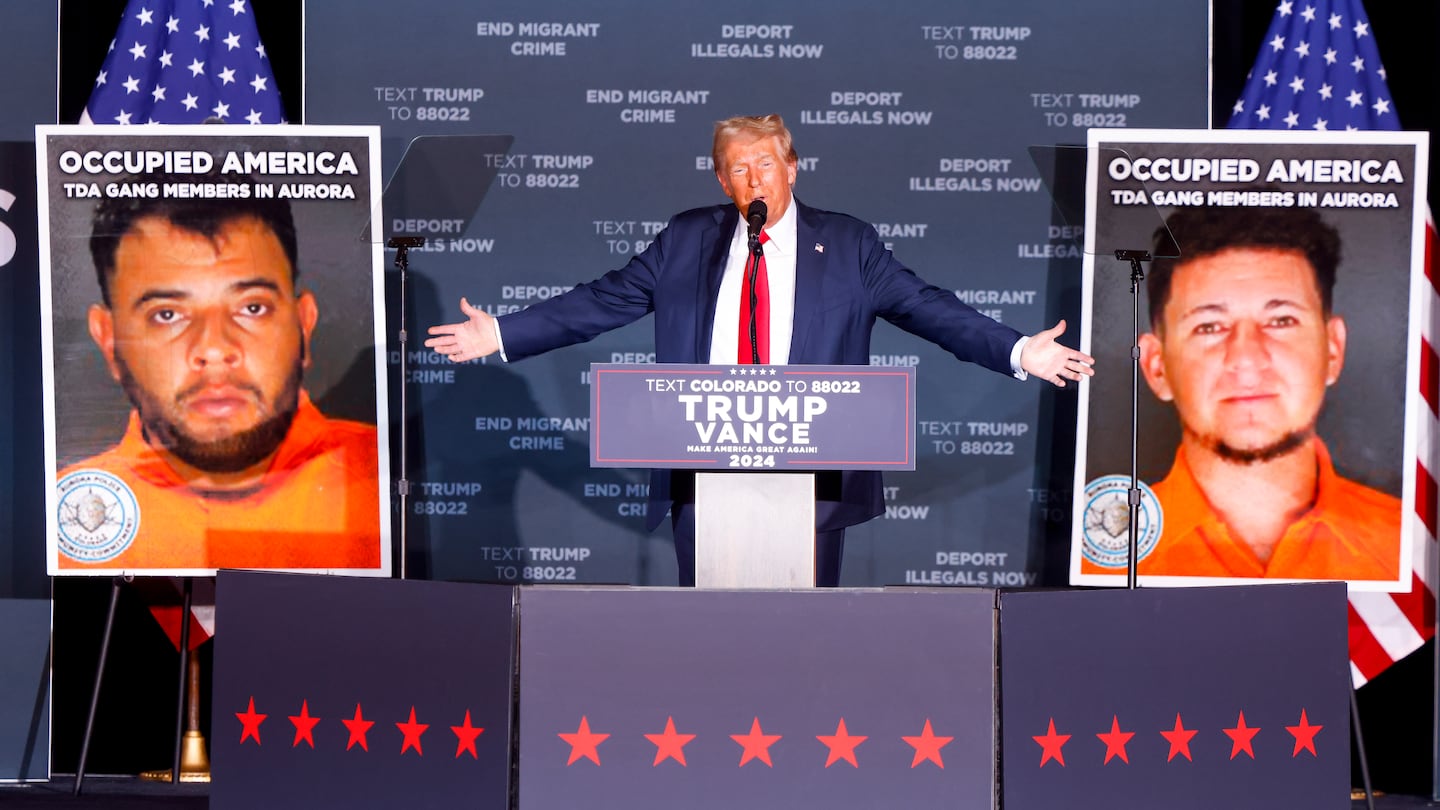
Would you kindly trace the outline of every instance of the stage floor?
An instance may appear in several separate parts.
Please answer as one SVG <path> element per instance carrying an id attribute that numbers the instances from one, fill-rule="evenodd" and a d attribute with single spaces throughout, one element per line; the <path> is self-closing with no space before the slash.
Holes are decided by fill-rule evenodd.
<path id="1" fill-rule="evenodd" d="M 81 797 L 73 796 L 73 776 L 57 775 L 50 783 L 0 784 L 0 806 L 7 810 L 28 810 L 33 807 L 51 810 L 207 810 L 210 785 L 205 783 L 183 783 L 176 788 L 167 783 L 144 782 L 134 777 L 86 776 Z"/>
<path id="2" fill-rule="evenodd" d="M 74 797 L 72 777 L 60 776 L 51 782 L 20 785 L 0 783 L 0 809 L 9 810 L 204 810 L 208 807 L 209 784 L 183 784 L 176 789 L 165 783 L 144 782 L 132 777 L 87 777 L 81 797 Z M 1376 810 L 1415 810 L 1440 806 L 1426 797 L 1382 795 L 1375 799 Z M 1363 810 L 1367 803 L 1363 799 L 1351 802 L 1352 810 Z M 1274 810 L 1304 810 L 1287 803 Z"/>

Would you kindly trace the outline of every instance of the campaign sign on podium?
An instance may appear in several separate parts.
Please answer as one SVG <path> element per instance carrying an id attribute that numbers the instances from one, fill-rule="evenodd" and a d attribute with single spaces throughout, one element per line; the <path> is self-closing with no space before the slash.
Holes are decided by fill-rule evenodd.
<path id="1" fill-rule="evenodd" d="M 814 470 L 913 470 L 915 466 L 915 371 L 912 367 L 878 369 L 864 366 L 771 365 L 594 364 L 591 375 L 591 463 L 598 467 L 651 467 L 702 470 L 696 477 L 696 584 L 700 587 L 813 587 Z"/>
<path id="2" fill-rule="evenodd" d="M 639 467 L 777 470 L 862 469 L 913 470 L 915 465 L 915 369 L 910 367 L 877 369 L 864 366 L 816 366 L 643 364 L 593 364 L 591 380 L 591 461 L 595 467 Z"/>

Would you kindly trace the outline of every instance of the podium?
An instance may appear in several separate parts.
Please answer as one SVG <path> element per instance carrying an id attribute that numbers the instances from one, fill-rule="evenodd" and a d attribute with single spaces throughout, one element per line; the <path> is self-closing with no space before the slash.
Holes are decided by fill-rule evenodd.
<path id="1" fill-rule="evenodd" d="M 814 588 L 815 470 L 913 470 L 915 466 L 915 369 L 856 366 L 816 366 L 648 364 L 593 364 L 591 378 L 591 465 L 598 467 L 650 467 L 696 470 L 696 586 L 719 589 Z"/>

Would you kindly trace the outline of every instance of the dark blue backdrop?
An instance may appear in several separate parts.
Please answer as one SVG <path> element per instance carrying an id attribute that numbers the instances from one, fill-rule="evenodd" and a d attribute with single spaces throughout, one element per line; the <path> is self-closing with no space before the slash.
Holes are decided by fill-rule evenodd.
<path id="1" fill-rule="evenodd" d="M 1066 7 L 1046 2 L 909 3 L 864 15 L 815 0 L 777 6 L 753 1 L 675 11 L 648 3 L 496 2 L 473 8 L 436 0 L 404 4 L 312 0 L 307 6 L 307 122 L 382 124 L 387 168 L 393 169 L 407 140 L 421 134 L 513 133 L 510 154 L 488 158 L 499 172 L 472 225 L 411 256 L 411 331 L 457 319 L 460 296 L 497 314 L 527 306 L 624 263 L 678 210 L 725 201 L 708 162 L 713 121 L 733 115 L 780 112 L 794 131 L 801 162 L 796 195 L 811 206 L 845 211 L 875 224 L 898 256 L 926 278 L 1030 334 L 1065 317 L 1077 342 L 1080 267 L 1027 152 L 1029 144 L 1079 143 L 1090 126 L 1204 127 L 1206 121 L 1208 3 L 1157 4 L 1126 0 Z M 652 328 L 647 320 L 593 341 L 512 366 L 496 362 L 459 368 L 412 344 L 410 477 L 420 485 L 409 514 L 413 571 L 434 577 L 498 581 L 674 582 L 667 530 L 643 535 L 644 473 L 586 469 L 589 364 L 649 360 Z M 1038 581 L 1053 548 L 1063 566 L 1074 442 L 1074 396 L 958 364 L 949 354 L 886 325 L 876 330 L 871 364 L 918 367 L 918 471 L 887 477 L 886 516 L 849 532 L 843 584 L 1025 585 Z"/>

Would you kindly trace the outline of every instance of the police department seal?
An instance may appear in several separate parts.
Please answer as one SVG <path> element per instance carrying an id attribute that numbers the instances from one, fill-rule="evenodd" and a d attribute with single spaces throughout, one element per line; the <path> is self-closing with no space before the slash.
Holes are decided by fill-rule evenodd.
<path id="1" fill-rule="evenodd" d="M 1096 478 L 1087 484 L 1084 491 L 1085 501 L 1082 535 L 1082 552 L 1083 558 L 1100 567 L 1122 569 L 1127 568 L 1128 556 L 1130 514 L 1127 497 L 1131 481 L 1129 476 L 1109 475 Z M 1138 560 L 1144 560 L 1155 548 L 1163 528 L 1163 512 L 1152 490 L 1142 481 L 1138 483 L 1141 494 L 1137 512 L 1138 530 Z"/>
<path id="2" fill-rule="evenodd" d="M 129 548 L 137 535 L 140 524 L 140 510 L 133 492 L 125 482 L 111 473 L 96 469 L 82 469 L 68 474 L 58 482 L 57 533 L 57 546 L 60 553 L 73 560 L 84 563 L 100 563 L 114 558 Z"/>

